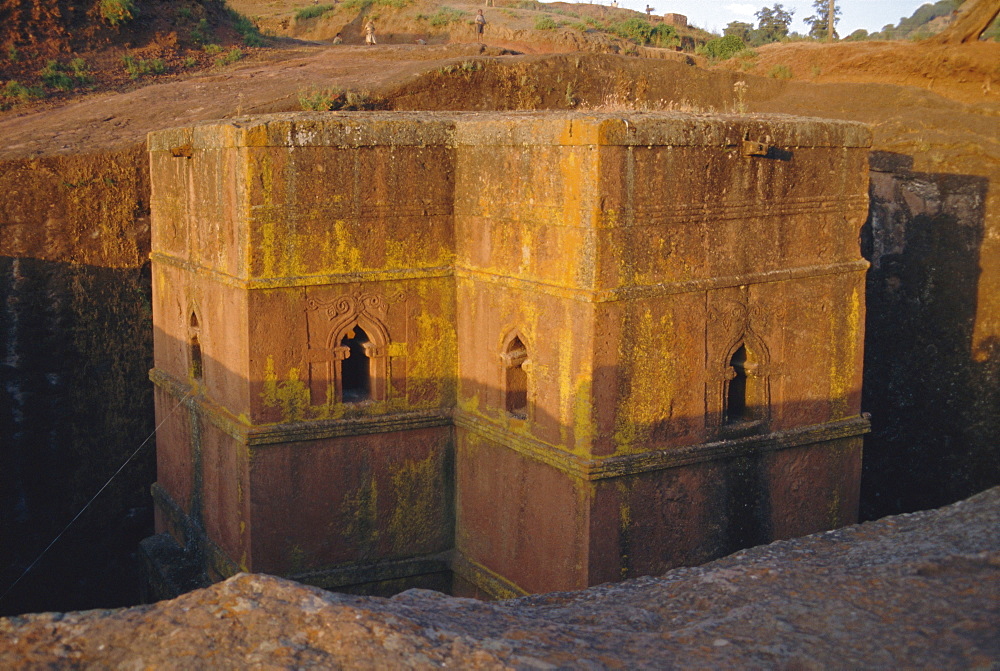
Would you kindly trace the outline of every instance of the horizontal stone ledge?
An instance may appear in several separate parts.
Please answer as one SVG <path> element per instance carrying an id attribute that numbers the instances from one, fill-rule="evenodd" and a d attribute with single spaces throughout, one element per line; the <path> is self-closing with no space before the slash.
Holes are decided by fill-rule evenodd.
<path id="1" fill-rule="evenodd" d="M 573 454 L 558 447 L 508 430 L 482 417 L 459 409 L 455 411 L 455 424 L 459 427 L 582 480 L 599 480 L 665 470 L 693 464 L 734 458 L 816 444 L 846 438 L 860 437 L 870 432 L 870 419 L 865 415 L 821 424 L 775 432 L 627 455 L 588 458 Z"/>
<path id="2" fill-rule="evenodd" d="M 171 255 L 160 252 L 150 252 L 149 259 L 154 262 L 172 266 L 197 275 L 210 278 L 222 284 L 246 290 L 328 285 L 384 281 L 422 280 L 451 277 L 453 273 L 453 265 L 381 270 L 372 270 L 277 277 L 262 277 L 236 276 Z"/>
<path id="3" fill-rule="evenodd" d="M 153 262 L 174 267 L 212 279 L 224 285 L 247 290 L 259 290 L 314 286 L 330 286 L 369 282 L 414 281 L 457 277 L 461 279 L 477 279 L 506 286 L 589 302 L 611 302 L 649 298 L 668 295 L 839 274 L 848 274 L 867 271 L 870 265 L 868 261 L 863 259 L 834 263 L 784 268 L 759 272 L 708 278 L 697 278 L 652 284 L 629 284 L 611 288 L 582 288 L 549 282 L 539 278 L 506 274 L 499 274 L 468 265 L 442 266 L 423 269 L 406 269 L 395 271 L 383 271 L 379 270 L 309 276 L 275 277 L 249 279 L 236 277 L 170 256 L 154 252 L 149 255 Z"/>
<path id="4" fill-rule="evenodd" d="M 332 590 L 386 581 L 410 578 L 437 573 L 451 571 L 451 552 L 443 552 L 435 554 L 389 560 L 379 560 L 364 564 L 344 564 L 288 575 L 287 578 L 301 583 Z"/>
<path id="5" fill-rule="evenodd" d="M 148 373 L 150 380 L 190 410 L 197 413 L 238 442 L 251 447 L 265 447 L 276 444 L 299 442 L 428 428 L 450 426 L 452 422 L 450 407 L 423 411 L 412 411 L 374 416 L 319 420 L 273 424 L 251 425 L 207 397 L 198 394 L 190 384 L 180 381 L 161 369 L 155 368 Z"/>
<path id="6" fill-rule="evenodd" d="M 789 268 L 753 273 L 652 284 L 639 284 L 625 285 L 611 289 L 584 289 L 551 283 L 537 278 L 515 277 L 490 272 L 466 266 L 459 266 L 454 273 L 461 280 L 481 281 L 530 292 L 543 293 L 562 298 L 572 299 L 584 302 L 603 303 L 657 298 L 671 295 L 720 289 L 832 275 L 866 272 L 870 265 L 866 259 L 856 261 Z"/>

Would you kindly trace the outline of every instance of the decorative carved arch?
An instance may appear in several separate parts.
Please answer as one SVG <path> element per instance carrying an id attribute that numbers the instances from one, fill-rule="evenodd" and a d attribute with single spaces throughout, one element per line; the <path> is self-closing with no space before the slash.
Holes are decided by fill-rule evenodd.
<path id="1" fill-rule="evenodd" d="M 381 401 L 386 399 L 389 375 L 388 352 L 391 340 L 384 321 L 388 308 L 387 302 L 378 294 L 358 292 L 352 295 L 345 295 L 329 302 L 309 301 L 309 309 L 324 309 L 332 321 L 325 344 L 332 354 L 327 370 L 328 378 L 334 384 L 336 402 L 344 402 L 344 360 L 350 356 L 350 348 L 342 344 L 345 339 L 353 338 L 356 328 L 362 329 L 369 339 L 363 346 L 364 353 L 369 361 L 369 382 L 370 400 Z"/>

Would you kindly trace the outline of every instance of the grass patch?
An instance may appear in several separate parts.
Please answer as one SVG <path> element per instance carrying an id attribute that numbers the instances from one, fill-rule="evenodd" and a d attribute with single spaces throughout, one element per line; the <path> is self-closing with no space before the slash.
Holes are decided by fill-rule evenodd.
<path id="1" fill-rule="evenodd" d="M 342 7 L 349 10 L 360 11 L 368 8 L 372 6 L 381 6 L 399 9 L 403 8 L 411 4 L 412 0 L 345 0 L 339 4 Z"/>
<path id="2" fill-rule="evenodd" d="M 557 29 L 559 26 L 550 16 L 539 16 L 534 23 L 534 29 L 539 30 L 548 30 Z"/>
<path id="3" fill-rule="evenodd" d="M 234 29 L 240 36 L 245 46 L 250 47 L 262 47 L 266 45 L 267 39 L 263 36 L 255 23 L 247 17 L 231 8 L 227 8 L 228 14 Z"/>
<path id="4" fill-rule="evenodd" d="M 79 86 L 89 84 L 93 81 L 93 77 L 89 74 L 86 62 L 81 58 L 75 58 L 68 64 L 63 64 L 53 60 L 48 61 L 46 65 L 38 74 L 45 85 L 58 90 L 69 91 Z"/>
<path id="5" fill-rule="evenodd" d="M 163 74 L 166 70 L 165 62 L 161 59 L 137 59 L 131 56 L 127 55 L 122 58 L 125 68 L 131 79 L 135 80 L 146 75 L 156 75 Z"/>
<path id="6" fill-rule="evenodd" d="M 241 49 L 234 47 L 224 54 L 219 56 L 215 60 L 215 65 L 218 67 L 223 67 L 231 64 L 243 58 L 244 55 Z"/>
<path id="7" fill-rule="evenodd" d="M 28 87 L 23 85 L 15 80 L 9 80 L 0 90 L 0 110 L 7 110 L 17 104 L 27 102 L 45 97 L 45 91 L 40 87 Z"/>
<path id="8" fill-rule="evenodd" d="M 329 89 L 304 89 L 299 91 L 298 98 L 301 109 L 307 111 L 361 111 L 381 109 L 386 109 L 386 102 L 366 91 L 348 91 L 338 88 Z"/>
<path id="9" fill-rule="evenodd" d="M 781 64 L 783 65 L 776 65 L 771 68 L 768 73 L 769 77 L 777 79 L 791 79 L 793 76 L 792 72 L 789 66 Z"/>
<path id="10" fill-rule="evenodd" d="M 20 59 L 20 54 L 15 45 L 11 45 L 8 49 L 7 54 L 8 60 L 12 63 L 17 63 Z"/>
<path id="11" fill-rule="evenodd" d="M 416 17 L 419 20 L 425 20 L 429 22 L 432 27 L 443 27 L 453 23 L 461 22 L 464 18 L 466 14 L 464 11 L 442 6 L 434 15 L 425 15 L 421 14 Z"/>
<path id="12" fill-rule="evenodd" d="M 334 5 L 326 4 L 322 5 L 315 5 L 299 9 L 294 16 L 297 21 L 301 21 L 318 18 L 331 11 L 334 9 Z"/>
<path id="13" fill-rule="evenodd" d="M 99 7 L 99 15 L 112 26 L 117 26 L 133 19 L 136 12 L 134 0 L 100 0 Z"/>
<path id="14" fill-rule="evenodd" d="M 221 45 L 212 43 L 214 44 L 205 44 L 203 47 L 204 52 L 210 55 L 216 55 L 222 53 L 223 49 Z"/>

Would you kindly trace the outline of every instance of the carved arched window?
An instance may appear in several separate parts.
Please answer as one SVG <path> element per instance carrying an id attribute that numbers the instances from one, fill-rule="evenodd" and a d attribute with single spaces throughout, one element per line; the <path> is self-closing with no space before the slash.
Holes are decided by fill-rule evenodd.
<path id="1" fill-rule="evenodd" d="M 514 335 L 508 342 L 501 356 L 504 367 L 504 403 L 506 412 L 513 417 L 520 419 L 526 419 L 528 415 L 528 350 L 518 335 Z"/>
<path id="2" fill-rule="evenodd" d="M 388 337 L 384 327 L 379 323 L 363 315 L 349 325 L 333 329 L 330 343 L 333 354 L 329 374 L 335 383 L 336 401 L 344 403 L 357 403 L 367 401 L 381 401 L 386 399 L 388 368 L 387 361 Z"/>
<path id="3" fill-rule="evenodd" d="M 189 376 L 194 380 L 201 380 L 203 376 L 203 370 L 202 351 L 200 341 L 200 325 L 196 313 L 192 310 L 189 320 Z"/>
<path id="4" fill-rule="evenodd" d="M 749 331 L 730 350 L 727 357 L 722 394 L 722 422 L 724 426 L 745 427 L 757 424 L 767 419 L 770 413 L 770 396 L 769 359 L 766 347 Z"/>
<path id="5" fill-rule="evenodd" d="M 341 360 L 342 399 L 346 403 L 360 402 L 371 399 L 371 362 L 365 349 L 366 345 L 370 344 L 367 334 L 360 326 L 356 326 L 353 330 L 345 334 L 339 346 L 347 349 L 346 358 Z"/>
<path id="6" fill-rule="evenodd" d="M 746 346 L 741 344 L 729 361 L 729 369 L 730 378 L 726 385 L 725 422 L 731 424 L 749 420 L 746 394 L 747 390 L 746 361 Z"/>
<path id="7" fill-rule="evenodd" d="M 387 400 L 389 392 L 390 367 L 389 362 L 390 338 L 385 322 L 389 302 L 377 293 L 358 292 L 340 296 L 330 301 L 307 299 L 308 311 L 321 310 L 329 317 L 330 323 L 324 347 L 310 346 L 309 350 L 324 349 L 322 357 L 315 357 L 310 364 L 310 388 L 314 405 L 320 398 L 322 403 L 358 403 Z M 325 368 L 320 374 L 320 366 L 325 364 Z"/>

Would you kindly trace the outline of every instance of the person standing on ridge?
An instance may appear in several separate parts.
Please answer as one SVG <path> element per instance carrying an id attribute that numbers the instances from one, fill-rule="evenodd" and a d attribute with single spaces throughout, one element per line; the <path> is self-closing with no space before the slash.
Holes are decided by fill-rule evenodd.
<path id="1" fill-rule="evenodd" d="M 369 19 L 364 27 L 365 33 L 365 41 L 366 45 L 375 45 L 377 44 L 375 36 L 375 26 L 373 20 Z"/>
<path id="2" fill-rule="evenodd" d="M 475 30 L 477 37 L 477 42 L 482 43 L 484 28 L 487 22 L 482 9 L 479 9 L 475 18 Z"/>

